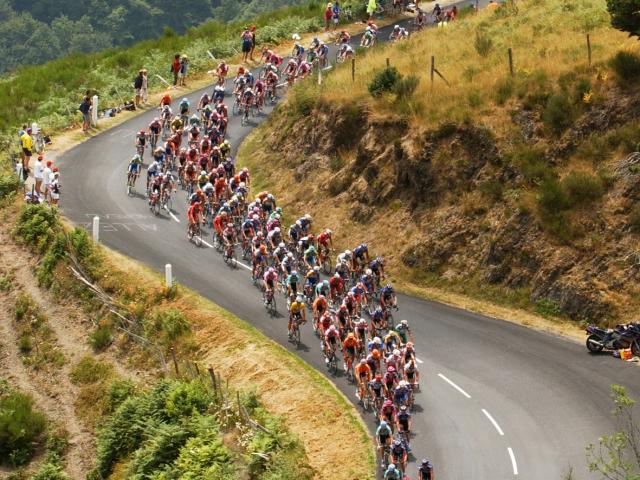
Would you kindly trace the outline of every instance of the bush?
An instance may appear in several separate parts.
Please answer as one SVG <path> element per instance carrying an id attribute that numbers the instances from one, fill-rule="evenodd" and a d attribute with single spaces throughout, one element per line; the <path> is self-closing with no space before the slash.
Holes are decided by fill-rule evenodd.
<path id="1" fill-rule="evenodd" d="M 112 342 L 112 338 L 110 330 L 107 325 L 99 325 L 96 330 L 90 334 L 89 342 L 93 349 L 98 352 L 103 350 L 107 348 Z"/>
<path id="2" fill-rule="evenodd" d="M 640 80 L 640 55 L 634 52 L 626 51 L 619 51 L 610 61 L 610 65 L 616 73 L 619 79 L 623 85 L 631 82 L 636 83 Z"/>
<path id="3" fill-rule="evenodd" d="M 59 261 L 66 255 L 67 241 L 64 233 L 60 232 L 55 237 L 54 241 L 48 249 L 39 268 L 37 269 L 36 274 L 39 284 L 47 288 L 50 287 L 53 281 L 53 272 Z"/>
<path id="4" fill-rule="evenodd" d="M 15 228 L 14 233 L 16 239 L 22 243 L 32 247 L 41 253 L 45 252 L 49 245 L 52 241 L 58 229 L 58 214 L 56 208 L 49 208 L 43 205 L 26 205 L 22 209 Z"/>
<path id="5" fill-rule="evenodd" d="M 512 154 L 511 159 L 512 163 L 519 169 L 527 181 L 532 184 L 536 184 L 545 179 L 553 177 L 553 173 L 546 159 L 543 151 L 539 149 L 528 147 L 523 147 L 518 149 Z"/>
<path id="6" fill-rule="evenodd" d="M 558 180 L 553 177 L 542 182 L 537 199 L 537 203 L 544 213 L 551 215 L 556 215 L 570 208 L 571 205 L 568 197 L 562 186 Z"/>
<path id="7" fill-rule="evenodd" d="M 395 67 L 388 67 L 377 72 L 368 87 L 369 93 L 374 97 L 379 97 L 385 93 L 393 92 L 398 82 L 402 77 L 401 75 Z"/>
<path id="8" fill-rule="evenodd" d="M 148 320 L 145 320 L 145 331 L 148 336 L 158 333 L 163 333 L 167 341 L 170 343 L 174 342 L 180 336 L 190 331 L 190 325 L 186 317 L 178 310 L 172 308 L 167 309 L 157 309 L 153 311 Z"/>
<path id="9" fill-rule="evenodd" d="M 482 29 L 478 28 L 476 31 L 474 46 L 476 51 L 479 55 L 483 57 L 487 57 L 491 52 L 493 48 L 493 41 L 488 33 Z"/>
<path id="10" fill-rule="evenodd" d="M 17 191 L 19 184 L 19 180 L 17 176 L 12 172 L 0 172 L 0 199 L 1 199 Z"/>
<path id="11" fill-rule="evenodd" d="M 0 398 L 0 461 L 9 461 L 15 465 L 22 465 L 26 463 L 33 453 L 44 431 L 46 424 L 45 415 L 33 409 L 34 403 L 33 399 L 28 395 L 19 393 L 11 393 Z"/>
<path id="12" fill-rule="evenodd" d="M 64 472 L 62 466 L 56 463 L 48 463 L 43 464 L 40 468 L 31 478 L 31 480 L 69 480 L 69 478 Z"/>
<path id="13" fill-rule="evenodd" d="M 604 193 L 604 188 L 601 179 L 595 176 L 585 172 L 572 172 L 562 179 L 562 187 L 566 194 L 571 206 L 576 206 L 588 204 L 602 197 Z"/>
<path id="14" fill-rule="evenodd" d="M 545 298 L 536 301 L 535 308 L 536 313 L 545 317 L 557 316 L 562 312 L 558 304 L 552 300 Z"/>
<path id="15" fill-rule="evenodd" d="M 406 77 L 401 78 L 397 81 L 393 90 L 396 95 L 397 95 L 398 99 L 405 100 L 413 96 L 414 93 L 417 88 L 420 81 L 419 77 L 415 75 L 410 75 Z"/>
<path id="16" fill-rule="evenodd" d="M 94 360 L 92 357 L 87 356 L 81 359 L 71 372 L 69 376 L 71 380 L 74 384 L 79 384 L 84 385 L 98 382 L 107 378 L 111 375 L 113 368 L 110 364 Z"/>
<path id="17" fill-rule="evenodd" d="M 562 92 L 550 96 L 547 102 L 546 106 L 542 115 L 542 119 L 546 127 L 553 133 L 560 134 L 566 130 L 571 124 L 573 119 L 572 112 L 572 107 L 569 101 L 566 93 Z"/>
<path id="18" fill-rule="evenodd" d="M 504 188 L 504 184 L 498 180 L 489 180 L 479 185 L 480 191 L 487 197 L 495 202 L 502 200 L 503 196 Z"/>
<path id="19" fill-rule="evenodd" d="M 514 89 L 514 84 L 511 78 L 504 80 L 500 81 L 496 86 L 495 100 L 498 105 L 502 105 L 512 96 Z"/>
<path id="20" fill-rule="evenodd" d="M 135 393 L 136 389 L 135 385 L 129 380 L 123 380 L 115 379 L 109 386 L 107 390 L 107 410 L 110 412 L 114 412 L 124 401 Z"/>

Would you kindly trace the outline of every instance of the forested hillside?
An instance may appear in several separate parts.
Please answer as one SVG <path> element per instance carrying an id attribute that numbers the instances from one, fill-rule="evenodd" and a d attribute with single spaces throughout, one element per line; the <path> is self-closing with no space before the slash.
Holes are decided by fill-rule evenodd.
<path id="1" fill-rule="evenodd" d="M 42 0 L 0 0 L 0 50 L 3 60 L 0 64 L 0 73 L 9 71 L 20 65 L 42 63 L 69 53 L 97 51 L 113 47 L 128 45 L 140 40 L 159 37 L 167 28 L 179 33 L 212 19 L 227 21 L 245 19 L 284 6 L 304 3 L 304 0 L 62 0 L 53 2 Z"/>

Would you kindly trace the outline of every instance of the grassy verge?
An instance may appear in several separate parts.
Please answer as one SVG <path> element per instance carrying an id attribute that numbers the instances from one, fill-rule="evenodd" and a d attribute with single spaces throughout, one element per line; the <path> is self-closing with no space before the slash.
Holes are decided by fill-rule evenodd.
<path id="1" fill-rule="evenodd" d="M 97 331 L 106 329 L 113 342 L 107 348 L 117 349 L 139 368 L 154 370 L 161 376 L 167 375 L 157 355 L 159 350 L 167 360 L 175 352 L 182 374 L 196 362 L 205 366 L 211 365 L 231 386 L 241 386 L 243 395 L 256 390 L 265 409 L 275 415 L 282 416 L 287 426 L 302 442 L 315 478 L 333 478 L 358 479 L 371 478 L 375 469 L 372 444 L 366 428 L 354 408 L 331 383 L 304 362 L 264 336 L 253 327 L 182 286 L 165 289 L 158 274 L 102 246 L 93 245 L 82 229 L 63 229 L 55 212 L 39 206 L 25 206 L 17 213 L 16 239 L 43 255 L 37 275 L 42 285 L 50 287 L 62 301 L 80 301 Z M 79 362 L 70 376 L 81 388 L 80 407 L 94 405 L 94 411 L 108 413 L 110 408 L 104 399 L 109 397 L 110 372 L 87 361 Z M 69 256 L 75 257 L 88 279 L 109 296 L 127 321 L 107 311 L 98 296 L 69 273 Z M 130 333 L 147 340 L 140 344 Z M 326 442 L 325 438 L 340 438 L 340 442 Z"/>

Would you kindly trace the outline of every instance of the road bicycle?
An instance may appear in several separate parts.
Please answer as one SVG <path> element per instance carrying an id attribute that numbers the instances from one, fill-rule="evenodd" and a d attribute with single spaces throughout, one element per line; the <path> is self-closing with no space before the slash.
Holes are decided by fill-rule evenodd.
<path id="1" fill-rule="evenodd" d="M 196 244 L 196 246 L 200 247 L 202 243 L 201 229 L 199 223 L 197 222 L 189 225 L 187 235 L 188 235 L 188 239 Z"/>
<path id="2" fill-rule="evenodd" d="M 160 212 L 160 208 L 159 195 L 157 192 L 151 192 L 149 198 L 149 207 L 152 212 L 155 216 L 159 216 Z"/>
<path id="3" fill-rule="evenodd" d="M 235 244 L 230 243 L 224 248 L 223 258 L 224 262 L 232 268 L 237 268 L 237 256 L 235 250 Z"/>
<path id="4" fill-rule="evenodd" d="M 292 327 L 289 333 L 289 339 L 298 347 L 300 343 L 300 326 L 301 320 L 299 316 L 296 314 L 292 320 Z"/>
<path id="5" fill-rule="evenodd" d="M 263 301 L 266 308 L 270 315 L 275 315 L 277 308 L 275 295 L 273 289 L 269 289 L 264 291 L 263 297 Z"/>
<path id="6" fill-rule="evenodd" d="M 128 175 L 126 185 L 127 191 L 127 195 L 131 196 L 134 192 L 134 189 L 136 181 L 139 175 L 139 174 L 129 172 Z"/>
<path id="7" fill-rule="evenodd" d="M 330 374 L 334 375 L 337 373 L 338 369 L 337 355 L 334 349 L 329 349 L 328 353 L 325 350 L 325 362 L 328 370 Z"/>

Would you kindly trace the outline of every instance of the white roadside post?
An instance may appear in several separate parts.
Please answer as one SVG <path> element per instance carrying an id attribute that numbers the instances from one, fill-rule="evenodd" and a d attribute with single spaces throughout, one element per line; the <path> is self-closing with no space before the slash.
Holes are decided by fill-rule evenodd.
<path id="1" fill-rule="evenodd" d="M 173 285 L 172 272 L 172 265 L 170 264 L 166 264 L 165 267 L 165 281 L 166 287 L 170 289 Z"/>
<path id="2" fill-rule="evenodd" d="M 92 101 L 92 105 L 91 122 L 92 126 L 97 126 L 98 114 L 98 96 L 94 94 Z"/>
<path id="3" fill-rule="evenodd" d="M 207 52 L 211 59 L 215 62 L 216 60 L 215 56 L 214 56 L 210 50 L 207 50 Z"/>
<path id="4" fill-rule="evenodd" d="M 94 216 L 93 218 L 92 233 L 92 237 L 94 242 L 97 243 L 99 242 L 99 222 L 100 220 L 98 216 Z"/>
<path id="5" fill-rule="evenodd" d="M 322 85 L 322 70 L 319 66 L 318 71 L 318 85 Z"/>

